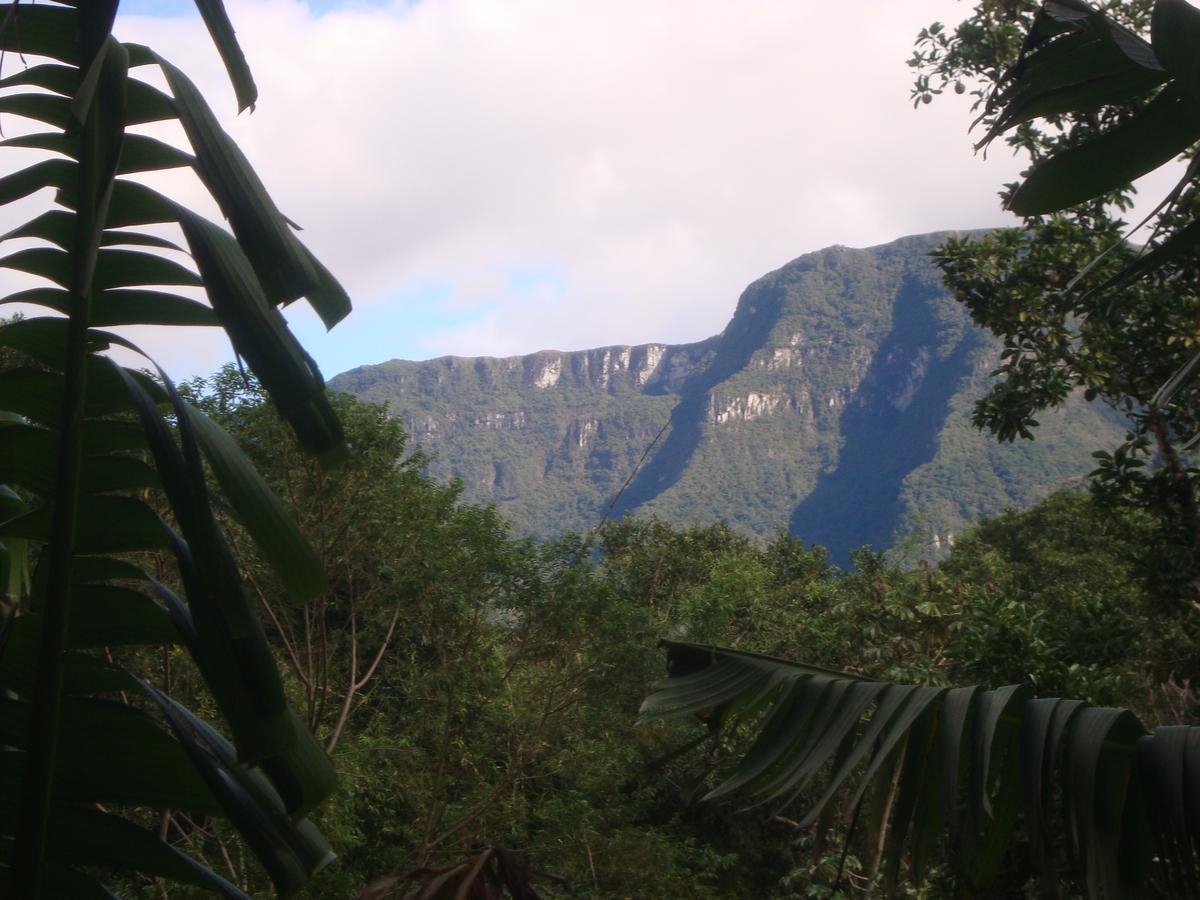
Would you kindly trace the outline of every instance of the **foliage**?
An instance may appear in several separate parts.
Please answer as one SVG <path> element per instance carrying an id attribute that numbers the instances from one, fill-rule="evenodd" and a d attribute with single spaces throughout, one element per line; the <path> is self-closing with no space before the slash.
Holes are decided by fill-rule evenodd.
<path id="1" fill-rule="evenodd" d="M 403 896 L 408 900 L 455 900 L 459 897 L 475 895 L 498 898 L 508 896 L 518 900 L 541 900 L 529 880 L 530 874 L 515 856 L 501 846 L 482 851 L 462 862 L 433 869 L 417 870 L 404 876 L 388 876 L 371 883 L 359 896 L 359 900 L 379 900 L 391 896 Z"/>
<path id="2" fill-rule="evenodd" d="M 714 736 L 749 725 L 753 735 L 742 742 L 738 760 L 707 798 L 743 791 L 780 813 L 804 798 L 799 826 L 823 829 L 832 820 L 835 798 L 846 795 L 851 830 L 861 822 L 886 893 L 894 895 L 903 857 L 910 859 L 910 878 L 920 885 L 943 835 L 949 847 L 957 893 L 976 894 L 988 888 L 1001 872 L 1006 852 L 1022 822 L 1035 869 L 1051 891 L 1064 869 L 1094 897 L 1144 897 L 1152 890 L 1170 896 L 1191 896 L 1200 880 L 1196 853 L 1200 839 L 1200 820 L 1182 785 L 1200 777 L 1200 728 L 1164 725 L 1149 735 L 1129 710 L 1091 707 L 1079 700 L 1035 699 L 1028 686 L 942 688 L 892 684 L 743 651 L 666 640 L 670 678 L 653 686 L 642 708 L 642 721 L 698 716 Z"/>
<path id="3" fill-rule="evenodd" d="M 1132 506 L 1163 512 L 1179 570 L 1195 572 L 1194 476 L 1173 444 L 1193 417 L 1191 399 L 1179 392 L 1194 365 L 1188 344 L 1195 303 L 1192 221 L 1194 165 L 1166 203 L 1150 246 L 1140 255 L 1126 248 L 1104 205 L 1128 201 L 1128 182 L 1185 151 L 1200 137 L 1194 49 L 1200 14 L 1183 1 L 1153 4 L 1153 47 L 1118 22 L 1075 0 L 1051 1 L 1029 19 L 1028 56 L 1017 59 L 1022 4 L 983 2 L 952 35 L 938 24 L 918 36 L 917 105 L 953 83 L 982 76 L 986 142 L 1012 128 L 1009 141 L 1036 160 L 1024 183 L 1007 191 L 1008 206 L 1033 219 L 1031 229 L 950 242 L 938 256 L 959 299 L 1006 341 L 998 383 L 976 408 L 976 421 L 1007 439 L 1031 435 L 1035 413 L 1063 403 L 1082 385 L 1133 415 L 1130 438 L 1116 453 L 1101 456 L 1103 513 L 1116 516 L 1113 492 L 1136 498 Z M 1192 896 L 1199 881 L 1200 817 L 1183 786 L 1200 776 L 1200 729 L 1167 724 L 1149 733 L 1129 710 L 1088 706 L 1083 700 L 1035 699 L 1028 683 L 993 690 L 943 686 L 933 671 L 923 679 L 934 686 L 903 685 L 733 649 L 666 640 L 670 678 L 653 687 L 643 706 L 644 720 L 700 717 L 715 748 L 733 742 L 726 768 L 708 798 L 745 789 L 777 815 L 803 802 L 799 828 L 814 827 L 819 840 L 844 800 L 851 834 L 861 820 L 869 875 L 894 894 L 904 856 L 918 885 L 938 860 L 949 864 L 955 895 L 1026 890 L 1026 866 L 1005 852 L 1021 831 L 1024 856 L 1050 894 L 1065 876 L 1093 897 Z M 1194 608 L 1185 602 L 1169 612 L 1148 599 L 1106 609 L 1103 590 L 1067 551 L 1046 538 L 1055 528 L 1052 515 L 1035 530 L 1036 544 L 1022 532 L 998 526 L 1004 552 L 1017 559 L 981 585 L 968 579 L 957 622 L 946 622 L 947 580 L 995 563 L 971 545 L 928 579 L 926 598 L 909 607 L 926 628 L 946 628 L 942 649 L 989 669 L 1005 656 L 1022 668 L 1048 669 L 1049 681 L 1081 672 L 1078 662 L 1053 672 L 1069 648 L 1094 656 L 1089 694 L 1122 690 L 1110 677 L 1150 619 L 1165 615 L 1184 635 L 1194 631 Z M 1197 662 L 1183 642 L 1167 652 L 1169 677 L 1195 678 Z M 1138 561 L 1099 558 L 1101 574 L 1136 573 Z M 1070 571 L 1079 579 L 1062 597 L 1040 590 Z M 1138 473 L 1151 440 L 1165 475 Z M 1100 281 L 1086 297 L 1070 294 L 1084 275 Z M 1116 286 L 1125 292 L 1098 313 L 1096 299 Z M 1145 17 L 1146 6 L 1115 7 L 1115 16 Z M 1069 221 L 1037 218 L 1078 204 Z M 1031 567 L 1021 556 L 1036 546 L 1044 566 Z M 900 628 L 893 643 L 912 646 L 912 629 Z M 865 572 L 879 573 L 884 561 L 861 557 Z M 878 583 L 881 608 L 895 586 Z M 1045 132 L 1026 124 L 1039 116 L 1050 122 Z M 1113 535 L 1096 536 L 1106 550 Z"/>
<path id="4" fill-rule="evenodd" d="M 287 606 L 284 587 L 259 559 L 252 543 L 230 522 L 231 537 L 255 596 L 279 615 L 279 630 L 265 613 L 291 698 L 304 715 L 310 709 L 306 633 L 312 633 L 314 660 L 328 659 L 327 699 L 313 726 L 326 747 L 336 732 L 354 653 L 364 675 L 398 607 L 403 610 L 372 677 L 356 692 L 332 752 L 342 788 L 316 819 L 338 848 L 341 861 L 313 881 L 313 896 L 349 896 L 392 873 L 445 872 L 497 844 L 512 849 L 533 871 L 529 881 L 541 896 L 839 896 L 848 889 L 833 886 L 844 849 L 856 879 L 869 884 L 871 855 L 859 841 L 797 833 L 794 818 L 730 817 L 714 804 L 699 804 L 711 759 L 673 751 L 693 740 L 687 726 L 633 729 L 633 715 L 657 665 L 644 650 L 657 636 L 753 648 L 891 679 L 934 683 L 1030 679 L 1042 693 L 1059 690 L 1102 704 L 1133 705 L 1147 721 L 1189 713 L 1158 682 L 1181 684 L 1195 671 L 1191 640 L 1176 611 L 1155 608 L 1140 576 L 1139 549 L 1153 532 L 1141 518 L 1106 512 L 1085 495 L 1065 494 L 1027 513 L 1010 513 L 962 536 L 943 566 L 907 569 L 876 553 L 859 552 L 851 575 L 830 564 L 827 553 L 784 534 L 760 544 L 722 525 L 680 529 L 655 519 L 609 522 L 591 538 L 567 536 L 540 546 L 512 537 L 494 511 L 464 503 L 456 486 L 441 485 L 423 473 L 424 457 L 411 453 L 396 418 L 346 395 L 331 398 L 353 452 L 345 468 L 328 473 L 281 446 L 281 421 L 234 369 L 185 388 L 195 404 L 237 436 L 327 563 L 356 548 L 360 561 L 330 570 L 330 591 L 305 611 Z M 190 837 L 208 859 L 221 859 L 219 827 Z M 262 876 L 239 870 L 230 873 L 257 890 Z M 946 859 L 938 856 L 934 885 L 943 884 Z M 351 603 L 356 609 L 357 652 L 349 628 Z M 177 675 L 172 690 L 183 699 L 190 687 Z"/>
<path id="5" fill-rule="evenodd" d="M 919 31 L 909 66 L 916 70 L 912 94 L 915 107 L 928 103 L 948 89 L 973 97 L 973 111 L 994 112 L 997 85 L 1013 72 L 1043 6 L 1038 0 L 979 0 L 968 17 L 952 28 L 938 21 Z M 1098 131 L 1106 130 L 1129 115 L 1129 108 L 1090 103 L 1064 92 L 1064 103 L 1045 116 L 1045 127 L 1037 124 L 1038 106 L 1024 106 L 1019 120 L 1007 122 L 1005 143 L 1035 161 L 1055 152 L 1079 144 Z M 1149 27 L 1152 0 L 1106 3 L 1106 13 L 1117 27 L 1138 32 Z M 1067 67 L 1067 77 L 1097 81 L 1110 75 L 1112 59 L 1104 59 L 1101 52 L 1100 66 Z M 1128 206 L 1129 194 L 1122 184 L 1108 197 L 1122 207 Z M 1070 0 L 1055 6 L 1063 11 L 1079 10 L 1084 4 Z M 1124 99 L 1137 101 L 1137 92 Z"/>
<path id="6" fill-rule="evenodd" d="M 245 893 L 165 838 L 170 816 L 151 824 L 158 810 L 185 812 L 195 821 L 225 817 L 261 863 L 279 895 L 293 894 L 334 855 L 308 817 L 335 786 L 330 762 L 289 705 L 275 659 L 216 517 L 203 466 L 207 463 L 228 503 L 299 606 L 325 589 L 324 575 L 309 545 L 230 437 L 180 397 L 168 378 L 118 366 L 103 352 L 111 347 L 138 349 L 108 327 L 221 325 L 307 450 L 330 463 L 345 453 L 341 430 L 315 367 L 288 331 L 276 306 L 305 296 L 330 326 L 350 309 L 346 294 L 297 239 L 188 77 L 149 48 L 117 42 L 111 33 L 117 2 L 74 5 L 11 3 L 0 8 L 0 48 L 22 67 L 1 80 L 0 110 L 45 127 L 6 139 L 5 146 L 44 151 L 47 157 L 0 180 L 0 199 L 7 203 L 53 187 L 57 205 L 4 236 L 24 243 L 0 264 L 50 283 L 4 298 L 49 312 L 4 324 L 0 345 L 17 354 L 0 373 L 1 483 L 0 558 L 9 596 L 0 636 L 0 874 L 11 897 L 110 896 L 100 881 L 118 870 L 195 885 L 234 898 Z M 204 690 L 200 705 L 224 718 L 233 741 L 139 676 L 148 648 L 175 646 L 195 662 Z M 233 235 L 136 180 L 138 173 L 177 167 L 193 169 L 231 223 Z M 255 89 L 220 1 L 198 3 L 244 108 L 255 101 Z M 181 123 L 192 154 L 138 133 L 136 125 L 167 120 Z M 163 223 L 181 228 L 194 268 L 175 260 L 181 246 L 144 227 Z M 140 67 L 158 68 L 170 95 L 129 73 Z M 166 554 L 175 558 L 183 600 L 157 564 Z M 163 288 L 204 287 L 209 306 Z"/>
<path id="7" fill-rule="evenodd" d="M 972 84 L 986 131 L 981 146 L 1001 136 L 1035 163 L 1019 185 L 1006 186 L 1005 203 L 1026 218 L 1026 228 L 949 241 L 934 255 L 948 285 L 976 321 L 1003 339 L 1004 353 L 994 386 L 976 405 L 974 422 L 1006 441 L 1032 437 L 1041 415 L 1084 390 L 1088 399 L 1099 398 L 1127 419 L 1128 435 L 1115 448 L 1097 450 L 1096 489 L 1107 501 L 1155 511 L 1163 525 L 1154 560 L 1164 571 L 1161 589 L 1183 599 L 1193 594 L 1200 550 L 1196 473 L 1180 446 L 1197 431 L 1196 394 L 1186 374 L 1196 368 L 1196 306 L 1200 299 L 1196 249 L 1197 169 L 1193 163 L 1171 195 L 1149 216 L 1155 228 L 1144 248 L 1130 246 L 1111 209 L 1127 210 L 1132 196 L 1129 182 L 1180 155 L 1191 156 L 1200 133 L 1200 94 L 1195 93 L 1194 54 L 1185 49 L 1200 31 L 1200 14 L 1183 1 L 1108 4 L 1103 13 L 1072 0 L 1043 5 L 983 2 L 953 32 L 938 24 L 920 32 L 912 64 L 919 70 L 913 96 L 928 101 L 950 82 Z M 1150 28 L 1149 43 L 1136 33 Z"/>

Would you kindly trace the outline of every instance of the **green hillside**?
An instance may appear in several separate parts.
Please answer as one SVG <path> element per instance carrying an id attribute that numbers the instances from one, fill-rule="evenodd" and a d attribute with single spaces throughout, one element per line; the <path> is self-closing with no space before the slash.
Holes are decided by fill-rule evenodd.
<path id="1" fill-rule="evenodd" d="M 494 503 L 524 531 L 542 536 L 591 527 L 605 512 L 664 424 L 669 427 L 612 509 L 612 515 L 653 513 L 681 526 L 721 519 L 748 533 L 767 536 L 781 527 L 828 547 L 837 562 L 863 543 L 882 548 L 904 539 L 910 553 L 939 554 L 968 523 L 1008 506 L 1028 504 L 1091 470 L 1090 451 L 1109 444 L 1120 429 L 1105 409 L 1077 400 L 1044 420 L 1036 441 L 1002 446 L 971 428 L 970 411 L 997 360 L 998 350 L 945 291 L 926 254 L 946 236 L 931 233 L 865 249 L 834 247 L 804 256 L 750 284 L 723 333 L 696 344 L 619 347 L 498 359 L 449 357 L 423 362 L 397 361 L 355 369 L 333 379 L 333 386 L 374 402 L 387 401 L 417 441 L 435 454 L 431 474 L 462 479 L 468 500 Z"/>

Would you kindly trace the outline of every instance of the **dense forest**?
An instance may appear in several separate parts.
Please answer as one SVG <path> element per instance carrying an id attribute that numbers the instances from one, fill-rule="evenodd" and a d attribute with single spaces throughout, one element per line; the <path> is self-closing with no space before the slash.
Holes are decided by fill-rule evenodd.
<path id="1" fill-rule="evenodd" d="M 3 107 L 49 130 L 10 139 L 48 157 L 0 180 L 3 203 L 53 188 L 54 205 L 5 237 L 25 242 L 0 262 L 46 283 L 6 298 L 48 313 L 5 320 L 0 340 L 0 895 L 17 898 L 260 896 L 407 898 L 992 896 L 1189 897 L 1200 891 L 1200 728 L 1196 728 L 1200 565 L 1197 442 L 1198 165 L 1189 163 L 1143 247 L 1126 240 L 1130 180 L 1194 151 L 1200 138 L 1200 10 L 1181 0 L 1113 4 L 1102 13 L 1076 0 L 1034 5 L 982 0 L 956 30 L 935 24 L 917 35 L 915 105 L 949 89 L 977 94 L 990 141 L 1002 136 L 1034 163 L 1004 199 L 1026 227 L 952 239 L 933 252 L 952 294 L 1001 344 L 999 364 L 972 420 L 1002 442 L 1033 438 L 1042 417 L 1079 393 L 1122 416 L 1128 430 L 1097 449 L 1091 486 L 984 520 L 937 563 L 859 549 L 844 568 L 787 532 L 751 539 L 720 523 L 684 529 L 655 518 L 622 518 L 539 542 L 516 535 L 493 507 L 464 502 L 461 483 L 438 481 L 388 409 L 329 390 L 277 308 L 303 298 L 331 328 L 350 312 L 350 297 L 301 241 L 187 75 L 148 48 L 112 37 L 117 2 L 1 6 L 0 49 L 45 60 L 4 79 Z M 120 366 L 107 350 L 139 351 L 119 327 L 219 325 L 244 364 L 178 386 L 157 366 Z M 220 226 L 130 176 L 181 166 L 193 169 L 229 224 Z M 244 109 L 258 94 L 220 0 L 196 3 Z M 190 154 L 130 128 L 171 118 L 182 126 Z M 162 288 L 204 288 L 207 304 Z M 135 74 L 157 66 L 166 92 Z"/>
<path id="2" fill-rule="evenodd" d="M 712 760 L 674 753 L 693 739 L 692 728 L 672 724 L 634 726 L 645 687 L 661 677 L 663 662 L 653 646 L 662 637 L 750 649 L 887 679 L 939 685 L 1032 683 L 1040 693 L 1135 709 L 1147 725 L 1194 720 L 1200 699 L 1185 677 L 1200 667 L 1194 615 L 1151 586 L 1159 569 L 1145 551 L 1155 538 L 1152 517 L 1106 508 L 1084 492 L 1060 493 L 1028 511 L 1004 513 L 962 538 L 944 563 L 902 569 L 870 550 L 856 554 L 851 572 L 831 566 L 824 551 L 782 533 L 770 542 L 755 542 L 722 525 L 682 530 L 653 519 L 607 522 L 595 532 L 542 543 L 514 538 L 492 508 L 462 503 L 458 488 L 423 475 L 424 457 L 407 452 L 403 428 L 383 408 L 342 395 L 334 400 L 352 451 L 350 464 L 331 473 L 287 445 L 286 426 L 236 368 L 187 386 L 201 408 L 237 438 L 286 502 L 331 574 L 330 591 L 300 611 L 290 606 L 284 588 L 230 522 L 246 578 L 262 605 L 296 705 L 334 760 L 340 779 L 336 800 L 316 819 L 340 853 L 339 863 L 316 876 L 311 896 L 350 896 L 383 876 L 446 866 L 496 844 L 516 853 L 544 897 L 841 897 L 866 888 L 869 848 L 853 845 L 852 884 L 831 892 L 843 848 L 834 828 L 820 848 L 783 813 L 774 817 L 696 801 L 713 783 Z M 229 834 L 183 817 L 170 828 L 206 859 L 258 893 L 267 883 Z M 192 702 L 180 650 L 143 661 L 177 696 Z M 1012 877 L 1031 877 L 1015 862 Z"/>

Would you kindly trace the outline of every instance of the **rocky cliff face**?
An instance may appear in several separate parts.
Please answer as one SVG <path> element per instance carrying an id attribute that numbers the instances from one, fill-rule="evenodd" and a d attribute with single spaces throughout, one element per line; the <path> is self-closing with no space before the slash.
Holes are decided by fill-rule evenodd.
<path id="1" fill-rule="evenodd" d="M 462 478 L 468 499 L 497 503 L 521 530 L 546 535 L 593 525 L 636 467 L 637 474 L 616 501 L 614 515 L 655 513 L 681 524 L 722 519 L 763 536 L 781 526 L 828 547 L 839 562 L 862 543 L 883 547 L 910 533 L 916 552 L 942 552 L 968 522 L 1008 505 L 1026 504 L 1091 469 L 1089 453 L 1116 429 L 1103 415 L 1078 401 L 1044 422 L 1037 443 L 1000 447 L 969 427 L 970 405 L 984 387 L 997 350 L 944 291 L 926 255 L 945 235 L 922 235 L 865 250 L 834 247 L 798 259 L 748 286 L 724 332 L 698 344 L 621 346 L 571 352 L 546 351 L 507 359 L 449 357 L 421 363 L 398 361 L 355 369 L 332 380 L 333 387 L 389 404 L 416 440 L 435 452 L 434 474 Z"/>

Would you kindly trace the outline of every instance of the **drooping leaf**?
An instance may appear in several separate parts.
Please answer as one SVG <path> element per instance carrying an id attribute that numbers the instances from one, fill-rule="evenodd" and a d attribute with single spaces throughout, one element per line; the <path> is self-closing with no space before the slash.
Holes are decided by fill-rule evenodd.
<path id="1" fill-rule="evenodd" d="M 254 81 L 241 48 L 237 41 L 233 27 L 225 11 L 222 0 L 196 0 L 196 4 L 210 35 L 220 54 L 234 88 L 240 112 L 254 107 L 258 94 Z"/>
<path id="2" fill-rule="evenodd" d="M 21 2 L 0 4 L 0 49 L 21 54 L 48 57 L 70 64 L 77 64 L 79 55 L 78 33 L 73 10 L 63 7 L 54 7 Z"/>
<path id="3" fill-rule="evenodd" d="M 147 433 L 156 466 L 187 544 L 172 538 L 169 546 L 176 554 L 200 640 L 193 653 L 235 735 L 235 740 L 243 757 L 252 762 L 288 750 L 297 740 L 293 722 L 288 718 L 282 683 L 259 622 L 245 596 L 231 552 L 222 538 L 209 505 L 197 448 L 184 415 L 181 425 L 184 450 L 177 446 L 159 409 L 128 373 L 124 373 L 127 388 Z"/>
<path id="4" fill-rule="evenodd" d="M 182 707 L 149 686 L 144 686 L 147 693 L 159 706 L 196 766 L 222 804 L 226 815 L 251 847 L 268 872 L 280 897 L 290 896 L 313 874 L 333 859 L 333 852 L 307 820 L 296 823 L 288 818 L 277 795 L 273 797 L 271 785 L 232 757 L 232 748 L 218 734 Z"/>
<path id="5" fill-rule="evenodd" d="M 159 62 L 175 99 L 175 107 L 195 155 L 197 172 L 222 210 L 272 304 L 298 299 L 317 287 L 318 277 L 301 245 L 242 152 L 225 132 L 193 83 L 175 66 L 160 57 Z"/>
<path id="6" fill-rule="evenodd" d="M 1016 125 L 1037 117 L 1048 117 L 1069 112 L 1086 112 L 1107 104 L 1126 102 L 1165 82 L 1168 76 L 1160 67 L 1148 67 L 1125 51 L 1108 29 L 1092 29 L 1064 35 L 1024 57 L 999 85 L 988 104 L 989 111 L 1001 108 L 992 126 L 978 146 L 984 146 L 1001 133 Z"/>
<path id="7" fill-rule="evenodd" d="M 219 426 L 192 405 L 184 404 L 196 438 L 234 510 L 261 552 L 282 580 L 293 602 L 303 604 L 326 590 L 328 586 L 323 568 L 315 553 L 277 497 L 234 440 Z"/>
<path id="8" fill-rule="evenodd" d="M 1185 726 L 1164 726 L 1138 741 L 1136 761 L 1139 779 L 1145 790 L 1153 813 L 1149 818 L 1159 856 L 1167 861 L 1166 872 L 1174 896 L 1191 898 L 1200 893 L 1200 870 L 1189 824 L 1190 813 L 1188 801 L 1189 735 L 1192 730 Z"/>
<path id="9" fill-rule="evenodd" d="M 740 791 L 784 790 L 790 804 L 807 797 L 801 821 L 811 825 L 831 803 L 856 811 L 865 801 L 872 846 L 882 847 L 882 875 L 889 897 L 896 891 L 903 855 L 910 856 L 912 877 L 919 882 L 940 836 L 947 836 L 962 887 L 974 893 L 985 892 L 1003 868 L 1006 849 L 1018 836 L 1022 816 L 1032 841 L 1034 860 L 1052 884 L 1056 859 L 1046 834 L 1060 804 L 1069 824 L 1067 839 L 1079 876 L 1093 899 L 1144 897 L 1151 864 L 1174 873 L 1174 883 L 1183 884 L 1184 871 L 1194 887 L 1200 831 L 1200 751 L 1200 727 L 1145 733 L 1129 711 L 1090 709 L 1078 701 L 1032 699 L 1028 687 L 939 689 L 881 685 L 849 676 L 801 676 L 797 663 L 712 647 L 666 641 L 672 677 L 651 687 L 654 718 L 701 716 L 733 742 L 744 729 L 751 735 L 734 759 L 730 775 L 709 798 Z M 768 698 L 761 716 L 715 718 L 712 711 L 748 707 L 749 697 Z M 826 771 L 820 794 L 795 790 Z M 764 687 L 783 674 L 787 677 L 764 695 Z M 895 779 L 890 818 L 886 800 Z M 1161 811 L 1152 824 L 1146 810 Z"/>
<path id="10" fill-rule="evenodd" d="M 291 334 L 278 310 L 269 304 L 256 275 L 237 242 L 226 232 L 201 217 L 186 213 L 180 218 L 184 233 L 202 276 L 212 305 L 230 337 L 237 352 L 244 357 L 304 446 L 320 458 L 336 463 L 345 452 L 341 427 L 324 394 L 324 383 L 316 366 Z"/>

